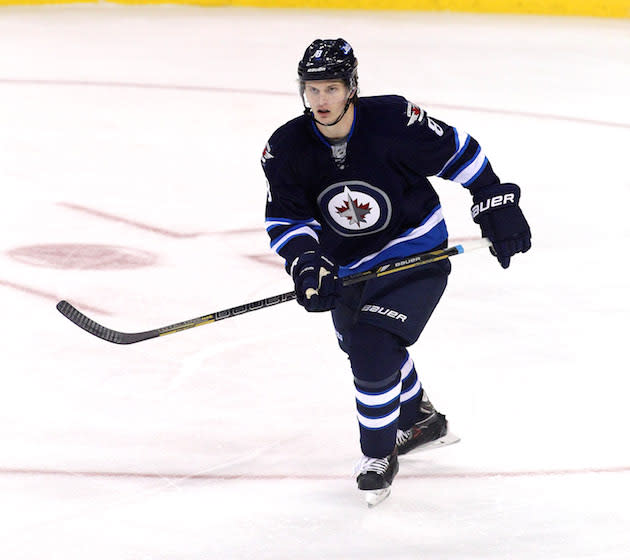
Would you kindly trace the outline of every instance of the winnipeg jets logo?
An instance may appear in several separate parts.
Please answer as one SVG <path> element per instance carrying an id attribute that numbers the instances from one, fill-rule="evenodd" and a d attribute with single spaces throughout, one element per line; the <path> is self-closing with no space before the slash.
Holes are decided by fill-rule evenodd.
<path id="1" fill-rule="evenodd" d="M 412 102 L 408 102 L 406 114 L 409 119 L 406 126 L 410 126 L 414 123 L 417 122 L 421 123 L 424 119 L 425 111 L 420 107 Z"/>
<path id="2" fill-rule="evenodd" d="M 343 237 L 370 235 L 383 230 L 389 225 L 392 214 L 392 206 L 389 197 L 385 191 L 366 182 L 358 180 L 350 180 L 330 185 L 323 190 L 318 197 L 318 203 L 324 220 L 333 231 Z"/>
<path id="3" fill-rule="evenodd" d="M 356 224 L 359 228 L 362 223 L 367 223 L 365 216 L 371 212 L 370 204 L 369 202 L 361 203 L 358 202 L 358 196 L 353 198 L 353 194 L 347 186 L 344 189 L 344 195 L 347 197 L 342 206 L 335 208 L 340 216 L 348 220 L 348 225 L 352 225 Z"/>
<path id="4" fill-rule="evenodd" d="M 274 157 L 271 153 L 271 150 L 269 142 L 267 142 L 263 151 L 261 158 L 261 162 L 263 166 L 264 166 L 266 162 Z"/>

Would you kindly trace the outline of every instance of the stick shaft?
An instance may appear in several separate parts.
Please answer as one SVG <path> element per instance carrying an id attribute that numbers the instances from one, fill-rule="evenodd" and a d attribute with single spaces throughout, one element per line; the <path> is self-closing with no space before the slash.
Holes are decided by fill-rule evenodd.
<path id="1" fill-rule="evenodd" d="M 352 285 L 361 282 L 424 265 L 466 252 L 485 247 L 490 247 L 491 243 L 485 238 L 481 238 L 483 239 L 464 242 L 457 245 L 408 257 L 396 262 L 379 266 L 372 269 L 345 277 L 342 281 L 344 286 Z"/>
<path id="2" fill-rule="evenodd" d="M 64 299 L 56 305 L 59 312 L 75 324 L 89 333 L 104 340 L 117 344 L 130 344 L 183 331 L 192 328 L 230 318 L 290 301 L 296 298 L 295 292 L 291 291 L 191 319 L 163 327 L 147 331 L 135 333 L 126 333 L 107 328 L 89 318 Z M 454 246 L 408 257 L 396 262 L 376 267 L 372 269 L 347 276 L 342 279 L 343 286 L 347 286 L 435 262 L 459 254 L 491 245 L 487 238 L 474 241 L 464 242 Z"/>

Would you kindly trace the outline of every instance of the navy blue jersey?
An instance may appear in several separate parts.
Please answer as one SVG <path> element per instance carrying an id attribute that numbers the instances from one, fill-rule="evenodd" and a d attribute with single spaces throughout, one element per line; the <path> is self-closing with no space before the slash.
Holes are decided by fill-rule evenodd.
<path id="1" fill-rule="evenodd" d="M 354 110 L 354 120 L 344 155 L 321 134 L 310 116 L 304 115 L 290 121 L 274 132 L 263 151 L 262 164 L 269 186 L 266 210 L 266 223 L 272 248 L 290 264 L 303 252 L 319 249 L 340 265 L 340 277 L 370 268 L 381 262 L 433 249 L 447 240 L 448 232 L 442 215 L 438 195 L 426 177 L 437 176 L 457 182 L 471 190 L 500 182 L 476 140 L 464 132 L 428 116 L 423 109 L 399 96 L 360 97 L 350 110 Z"/>

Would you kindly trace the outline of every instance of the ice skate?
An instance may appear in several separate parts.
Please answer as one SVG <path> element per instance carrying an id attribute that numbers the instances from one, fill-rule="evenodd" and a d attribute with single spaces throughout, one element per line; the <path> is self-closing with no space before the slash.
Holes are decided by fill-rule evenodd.
<path id="1" fill-rule="evenodd" d="M 379 504 L 390 495 L 392 482 L 399 469 L 396 449 L 390 456 L 383 458 L 372 458 L 364 456 L 356 466 L 355 471 L 358 487 L 364 494 L 368 507 L 373 507 Z"/>
<path id="2" fill-rule="evenodd" d="M 412 452 L 420 451 L 457 443 L 461 439 L 448 431 L 448 423 L 444 415 L 436 411 L 423 390 L 419 411 L 420 419 L 410 428 L 406 430 L 397 430 L 396 442 L 398 454 L 402 455 Z"/>

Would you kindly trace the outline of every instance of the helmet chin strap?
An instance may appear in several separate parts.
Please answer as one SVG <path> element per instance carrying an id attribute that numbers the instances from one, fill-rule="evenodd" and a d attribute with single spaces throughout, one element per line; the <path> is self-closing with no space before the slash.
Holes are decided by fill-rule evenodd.
<path id="1" fill-rule="evenodd" d="M 345 115 L 348 110 L 353 98 L 354 98 L 355 88 L 350 93 L 347 100 L 344 108 L 342 112 L 338 118 L 334 122 L 330 123 L 323 123 L 317 120 L 311 108 L 307 107 L 303 97 L 303 102 L 305 109 L 303 114 L 310 114 L 312 119 L 319 125 L 328 127 L 333 126 L 340 122 Z"/>

